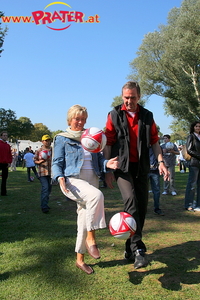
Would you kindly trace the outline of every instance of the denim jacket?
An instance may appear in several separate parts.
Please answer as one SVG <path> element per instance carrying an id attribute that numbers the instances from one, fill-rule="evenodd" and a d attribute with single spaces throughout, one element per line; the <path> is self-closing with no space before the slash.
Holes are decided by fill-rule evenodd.
<path id="1" fill-rule="evenodd" d="M 80 170 L 83 164 L 84 158 L 84 151 L 81 145 L 78 141 L 70 139 L 66 137 L 58 135 L 55 140 L 53 148 L 52 167 L 52 178 L 53 182 L 57 181 L 58 177 L 75 177 L 79 178 Z M 101 153 L 92 153 L 92 160 L 94 171 L 98 177 L 101 172 L 107 172 L 109 169 L 106 168 L 107 161 Z"/>

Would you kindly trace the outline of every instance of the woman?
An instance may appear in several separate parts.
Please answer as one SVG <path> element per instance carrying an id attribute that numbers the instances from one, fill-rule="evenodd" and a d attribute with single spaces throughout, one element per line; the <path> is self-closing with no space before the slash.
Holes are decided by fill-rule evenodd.
<path id="1" fill-rule="evenodd" d="M 189 167 L 189 174 L 188 181 L 186 189 L 185 198 L 185 209 L 188 210 L 200 211 L 200 121 L 196 121 L 191 124 L 190 130 L 190 134 L 187 138 L 186 147 L 188 153 L 191 157 L 191 159 Z M 197 196 L 196 201 L 194 200 L 195 194 L 195 189 L 197 186 Z"/>
<path id="2" fill-rule="evenodd" d="M 69 110 L 67 115 L 68 127 L 66 132 L 58 134 L 55 138 L 54 141 L 52 165 L 52 172 L 53 180 L 58 181 L 62 191 L 69 199 L 77 201 L 78 210 L 77 211 L 78 215 L 77 222 L 78 231 L 75 250 L 77 254 L 76 266 L 88 274 L 92 274 L 94 271 L 90 266 L 84 263 L 84 254 L 87 250 L 90 256 L 96 259 L 100 258 L 99 250 L 96 243 L 95 234 L 95 230 L 106 227 L 104 211 L 104 198 L 102 192 L 98 189 L 99 177 L 102 171 L 106 172 L 106 168 L 116 169 L 118 166 L 117 158 L 107 160 L 99 153 L 91 153 L 83 149 L 80 142 L 80 138 L 83 132 L 86 121 L 88 116 L 86 108 L 79 105 L 74 105 Z"/>
<path id="3" fill-rule="evenodd" d="M 11 171 L 16 171 L 16 165 L 18 158 L 17 149 L 12 149 L 12 162 L 10 168 Z"/>

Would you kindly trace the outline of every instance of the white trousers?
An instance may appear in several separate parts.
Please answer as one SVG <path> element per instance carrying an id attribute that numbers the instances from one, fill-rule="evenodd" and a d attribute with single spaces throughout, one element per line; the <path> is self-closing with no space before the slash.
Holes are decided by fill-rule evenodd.
<path id="1" fill-rule="evenodd" d="M 76 243 L 75 252 L 83 254 L 86 252 L 86 248 L 85 243 L 87 235 L 87 231 L 95 230 L 107 227 L 106 226 L 104 207 L 104 197 L 102 193 L 98 188 L 99 184 L 99 179 L 96 175 L 93 170 L 81 170 L 80 177 L 79 179 L 71 177 L 68 177 L 70 183 L 73 189 L 73 195 L 70 191 L 67 195 L 71 200 L 76 200 L 74 193 L 83 200 L 83 205 L 77 203 L 77 215 L 78 213 L 77 222 L 77 238 Z"/>

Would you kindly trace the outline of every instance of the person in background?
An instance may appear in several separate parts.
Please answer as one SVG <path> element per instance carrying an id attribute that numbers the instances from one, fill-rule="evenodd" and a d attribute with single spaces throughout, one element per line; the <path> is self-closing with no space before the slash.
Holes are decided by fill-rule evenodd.
<path id="1" fill-rule="evenodd" d="M 34 154 L 30 152 L 28 146 L 25 151 L 26 151 L 26 153 L 23 158 L 24 162 L 26 165 L 27 170 L 28 182 L 32 182 L 33 180 L 30 175 L 31 173 L 31 168 L 34 173 L 36 177 L 37 178 L 38 178 L 38 174 L 35 166 L 34 159 Z M 23 167 L 24 169 L 24 165 L 23 163 Z"/>
<path id="2" fill-rule="evenodd" d="M 52 156 L 51 141 L 51 137 L 47 134 L 42 136 L 42 147 L 37 150 L 36 150 L 34 158 L 35 165 L 36 163 L 38 167 L 38 174 L 41 185 L 41 197 L 40 199 L 41 209 L 43 213 L 48 213 L 50 208 L 48 205 L 49 201 L 49 196 L 51 192 L 51 186 L 52 188 L 51 181 L 51 164 Z"/>
<path id="3" fill-rule="evenodd" d="M 164 214 L 162 210 L 160 208 L 160 176 L 158 166 L 158 162 L 155 156 L 151 147 L 150 147 L 149 151 L 150 161 L 150 171 L 148 175 L 151 186 L 152 194 L 153 192 L 154 206 L 154 213 L 161 216 L 164 216 Z"/>
<path id="4" fill-rule="evenodd" d="M 186 173 L 186 161 L 183 156 L 182 153 L 182 146 L 181 144 L 178 148 L 179 153 L 180 153 L 178 157 L 177 157 L 179 168 L 180 173 Z"/>
<path id="5" fill-rule="evenodd" d="M 0 169 L 2 172 L 1 192 L 1 196 L 7 196 L 7 187 L 6 187 L 8 175 L 8 167 L 9 169 L 11 162 L 12 164 L 12 157 L 11 148 L 8 142 L 7 141 L 8 137 L 8 133 L 6 131 L 2 131 L 0 135 Z"/>
<path id="6" fill-rule="evenodd" d="M 34 154 L 34 151 L 33 151 L 31 146 L 29 146 L 29 152 L 33 154 Z"/>
<path id="7" fill-rule="evenodd" d="M 95 231 L 106 227 L 104 208 L 104 197 L 101 191 L 98 189 L 99 185 L 99 177 L 102 171 L 107 172 L 107 168 L 116 169 L 118 166 L 117 158 L 106 160 L 101 153 L 91 153 L 83 149 L 80 141 L 88 115 L 86 107 L 75 105 L 68 110 L 67 117 L 67 121 L 69 126 L 64 133 L 60 133 L 54 138 L 52 164 L 52 180 L 58 182 L 63 193 L 67 198 L 77 202 L 77 227 L 78 231 L 77 236 L 75 251 L 77 253 L 76 266 L 78 268 L 89 275 L 94 272 L 93 268 L 84 262 L 84 256 L 87 249 L 89 255 L 95 259 L 100 259 L 100 253 L 96 241 Z"/>
<path id="8" fill-rule="evenodd" d="M 140 87 L 138 83 L 134 81 L 128 81 L 122 88 L 122 97 L 123 103 L 115 107 L 108 115 L 105 132 L 107 139 L 107 144 L 103 152 L 106 159 L 113 157 L 119 157 L 119 169 L 115 170 L 114 175 L 112 172 L 105 174 L 106 182 L 109 188 L 113 188 L 113 181 L 116 180 L 124 202 L 124 211 L 130 214 L 135 218 L 137 225 L 136 233 L 131 238 L 126 241 L 125 250 L 125 258 L 134 261 L 134 267 L 136 269 L 147 266 L 148 262 L 145 253 L 147 249 L 142 239 L 142 232 L 146 216 L 148 201 L 148 176 L 150 168 L 149 153 L 149 148 L 151 144 L 154 153 L 158 161 L 160 174 L 163 174 L 166 180 L 168 177 L 168 171 L 164 164 L 161 148 L 158 142 L 159 139 L 157 129 L 151 112 L 138 104 L 140 97 Z"/>
<path id="9" fill-rule="evenodd" d="M 177 195 L 175 188 L 175 173 L 176 159 L 176 155 L 179 155 L 179 152 L 177 147 L 174 143 L 170 143 L 172 144 L 172 148 L 169 149 L 167 146 L 169 145 L 170 139 L 171 138 L 170 135 L 166 134 L 163 136 L 164 140 L 164 144 L 161 145 L 161 146 L 163 153 L 163 158 L 166 166 L 169 172 L 169 180 L 164 179 L 164 190 L 162 194 L 166 196 L 169 192 L 170 189 L 172 195 L 175 196 Z"/>
<path id="10" fill-rule="evenodd" d="M 200 212 L 200 121 L 196 121 L 191 124 L 190 129 L 190 134 L 187 138 L 186 147 L 186 149 L 191 158 L 189 166 L 189 173 L 188 180 L 186 188 L 185 197 L 185 209 L 190 211 L 194 210 L 196 212 Z M 196 202 L 195 199 L 195 189 L 196 191 Z"/>
<path id="11" fill-rule="evenodd" d="M 17 149 L 12 149 L 12 162 L 10 168 L 11 171 L 16 171 L 16 166 L 18 158 Z"/>

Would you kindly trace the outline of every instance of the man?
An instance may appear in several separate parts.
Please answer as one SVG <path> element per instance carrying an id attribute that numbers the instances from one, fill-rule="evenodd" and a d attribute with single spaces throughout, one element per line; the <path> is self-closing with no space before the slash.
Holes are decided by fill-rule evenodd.
<path id="1" fill-rule="evenodd" d="M 158 162 L 155 156 L 151 147 L 150 147 L 149 151 L 150 163 L 150 171 L 148 175 L 151 186 L 152 191 L 153 195 L 154 203 L 154 213 L 160 216 L 164 216 L 164 214 L 162 210 L 160 208 L 160 176 L 158 168 Z"/>
<path id="2" fill-rule="evenodd" d="M 175 171 L 176 159 L 176 155 L 179 155 L 179 152 L 177 146 L 173 143 L 170 142 L 170 135 L 167 134 L 163 136 L 164 142 L 161 146 L 163 153 L 163 157 L 164 161 L 169 173 L 169 180 L 164 179 L 164 190 L 162 194 L 166 196 L 169 192 L 170 189 L 173 196 L 175 196 L 177 195 L 175 188 L 174 179 L 175 181 Z"/>
<path id="3" fill-rule="evenodd" d="M 28 182 L 33 182 L 33 180 L 30 175 L 31 173 L 31 168 L 34 173 L 37 179 L 38 177 L 38 175 L 35 165 L 33 158 L 34 160 L 34 154 L 30 152 L 30 150 L 28 146 L 26 149 L 26 154 L 25 154 L 23 159 L 26 164 L 27 170 Z M 24 169 L 24 166 L 23 167 Z"/>
<path id="4" fill-rule="evenodd" d="M 120 190 L 124 203 L 124 211 L 131 214 L 135 218 L 137 225 L 137 229 L 135 235 L 126 241 L 125 250 L 125 257 L 134 261 L 134 268 L 146 267 L 148 263 L 145 255 L 146 247 L 142 240 L 142 231 L 146 215 L 148 200 L 148 175 L 150 166 L 149 157 L 149 146 L 152 145 L 153 152 L 158 160 L 160 174 L 163 174 L 165 179 L 169 176 L 163 161 L 162 153 L 158 141 L 159 140 L 156 125 L 153 119 L 153 114 L 149 111 L 138 104 L 140 97 L 140 88 L 138 83 L 133 81 L 128 81 L 122 88 L 122 94 L 123 104 L 116 106 L 108 115 L 105 132 L 107 137 L 107 144 L 104 150 L 104 154 L 107 159 L 117 156 L 119 157 L 119 169 L 112 173 L 105 174 L 108 187 L 113 188 L 114 175 Z"/>
<path id="5" fill-rule="evenodd" d="M 41 209 L 43 213 L 48 213 L 50 208 L 48 205 L 49 200 L 49 196 L 51 192 L 51 161 L 52 157 L 51 142 L 51 137 L 47 134 L 42 136 L 42 147 L 36 151 L 34 159 L 35 162 L 38 166 L 38 174 L 42 189 L 41 190 Z M 44 151 L 44 156 L 43 154 Z"/>
<path id="6" fill-rule="evenodd" d="M 7 143 L 8 135 L 6 131 L 2 131 L 0 135 L 0 170 L 2 170 L 2 175 L 1 192 L 1 196 L 5 196 L 7 195 L 7 191 L 6 186 L 8 175 L 8 169 L 10 166 L 12 162 L 12 157 L 11 148 L 8 142 Z"/>

